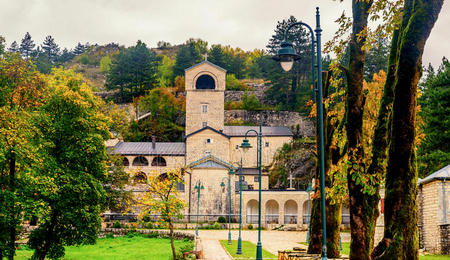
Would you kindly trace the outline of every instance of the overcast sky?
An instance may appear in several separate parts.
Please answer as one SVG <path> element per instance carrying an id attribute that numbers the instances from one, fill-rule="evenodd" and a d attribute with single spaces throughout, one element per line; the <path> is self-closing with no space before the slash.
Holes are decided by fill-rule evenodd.
<path id="1" fill-rule="evenodd" d="M 222 44 L 249 50 L 265 47 L 278 21 L 287 18 L 291 15 L 315 27 L 315 6 L 320 7 L 323 33 L 323 43 L 330 39 L 337 28 L 334 22 L 344 9 L 347 14 L 351 14 L 351 1 L 347 0 L 342 3 L 331 0 L 192 0 L 51 0 L 0 0 L 0 34 L 5 37 L 8 45 L 15 40 L 20 43 L 25 33 L 29 31 L 36 44 L 41 44 L 46 35 L 52 35 L 60 46 L 71 49 L 79 42 L 86 42 L 102 44 L 113 42 L 128 46 L 133 45 L 139 38 L 152 48 L 161 40 L 176 44 L 184 43 L 188 38 L 201 38 L 210 44 Z M 450 1 L 445 1 L 442 11 L 427 43 L 423 59 L 424 65 L 430 62 L 435 66 L 439 65 L 443 56 L 450 57 L 449 43 L 450 9 Z"/>

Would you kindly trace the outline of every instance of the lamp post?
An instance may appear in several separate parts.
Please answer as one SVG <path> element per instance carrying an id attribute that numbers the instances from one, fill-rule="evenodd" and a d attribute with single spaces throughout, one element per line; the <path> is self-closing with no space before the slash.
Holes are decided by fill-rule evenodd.
<path id="1" fill-rule="evenodd" d="M 261 194 L 262 172 L 262 165 L 261 167 L 262 161 L 262 155 L 261 157 L 262 151 L 262 127 L 260 124 L 258 133 L 256 130 L 251 129 L 246 132 L 245 135 L 244 139 L 240 147 L 243 148 L 244 152 L 248 151 L 248 149 L 252 147 L 251 146 L 248 139 L 247 138 L 248 133 L 253 132 L 256 134 L 257 138 L 257 165 L 259 172 L 259 191 L 258 196 L 259 194 L 258 207 L 259 205 L 258 212 L 258 238 L 256 256 L 256 260 L 262 260 L 262 255 L 261 232 Z"/>
<path id="2" fill-rule="evenodd" d="M 314 67 L 317 67 L 317 84 L 315 90 L 317 93 L 317 111 L 319 128 L 319 144 L 318 151 L 319 157 L 320 179 L 321 209 L 322 231 L 322 259 L 327 259 L 326 236 L 325 188 L 324 173 L 324 145 L 323 116 L 322 81 L 321 43 L 321 34 L 322 30 L 320 27 L 320 18 L 319 9 L 317 6 L 316 11 L 316 29 L 314 30 L 308 25 L 302 22 L 297 22 L 291 25 L 286 29 L 284 42 L 281 43 L 277 56 L 274 57 L 275 60 L 280 61 L 281 66 L 285 71 L 289 71 L 292 67 L 294 61 L 299 59 L 300 57 L 295 51 L 292 42 L 288 41 L 289 30 L 298 25 L 304 26 L 308 28 L 310 32 L 312 41 L 312 75 L 313 85 L 315 82 L 315 76 Z M 315 46 L 317 55 L 316 66 L 315 65 L 315 58 L 314 54 Z M 314 39 L 314 31 L 316 34 L 316 39 Z"/>
<path id="3" fill-rule="evenodd" d="M 198 225 L 199 209 L 200 192 L 200 191 L 204 189 L 204 187 L 200 180 L 199 179 L 197 183 L 194 187 L 194 189 L 196 189 L 198 194 L 197 203 L 197 211 L 196 228 L 195 235 L 198 236 Z"/>
<path id="4" fill-rule="evenodd" d="M 308 186 L 306 190 L 308 194 L 308 220 L 307 235 L 306 242 L 309 243 L 310 229 L 310 219 L 311 215 L 310 198 L 310 192 L 314 190 L 313 189 L 310 182 L 309 184 L 308 182 Z"/>
<path id="5" fill-rule="evenodd" d="M 231 237 L 231 184 L 230 179 L 233 174 L 234 176 L 234 172 L 233 168 L 230 168 L 228 176 L 228 190 L 229 208 L 228 217 L 229 225 L 228 240 L 228 244 L 230 245 L 232 244 Z M 225 187 L 225 183 L 223 181 L 226 178 L 223 178 L 221 183 L 220 185 L 223 189 Z"/>
<path id="6" fill-rule="evenodd" d="M 240 164 L 238 164 L 239 174 L 239 182 L 238 180 L 239 186 L 239 231 L 237 247 L 236 255 L 241 255 L 242 253 L 242 241 L 241 237 L 242 221 L 242 187 L 243 189 L 242 182 L 242 157 L 241 155 Z"/>

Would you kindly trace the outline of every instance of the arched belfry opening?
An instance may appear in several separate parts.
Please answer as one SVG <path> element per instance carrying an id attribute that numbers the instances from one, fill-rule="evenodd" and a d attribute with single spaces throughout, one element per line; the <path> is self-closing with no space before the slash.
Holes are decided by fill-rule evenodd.
<path id="1" fill-rule="evenodd" d="M 205 74 L 200 76 L 199 76 L 196 82 L 196 86 L 195 84 L 196 89 L 215 89 L 215 82 L 214 78 L 209 75 Z"/>

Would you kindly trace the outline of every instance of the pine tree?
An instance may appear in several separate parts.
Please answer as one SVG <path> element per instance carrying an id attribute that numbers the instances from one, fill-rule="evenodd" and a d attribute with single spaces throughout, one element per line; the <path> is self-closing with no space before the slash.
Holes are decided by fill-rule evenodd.
<path id="1" fill-rule="evenodd" d="M 55 41 L 53 37 L 49 35 L 49 36 L 46 37 L 42 45 L 41 46 L 44 52 L 45 53 L 47 54 L 51 61 L 55 62 L 57 60 L 60 49 L 58 45 L 55 42 Z"/>
<path id="2" fill-rule="evenodd" d="M 35 47 L 34 41 L 32 40 L 31 35 L 27 32 L 21 42 L 19 50 L 22 56 L 26 58 L 29 58 L 32 52 Z"/>
<path id="3" fill-rule="evenodd" d="M 79 55 L 85 52 L 85 50 L 89 47 L 86 45 L 84 45 L 79 42 L 75 48 L 74 49 L 73 54 L 75 55 Z"/>
<path id="4" fill-rule="evenodd" d="M 14 53 L 19 52 L 19 46 L 16 41 L 13 41 L 8 49 L 8 50 L 10 53 Z"/>
<path id="5" fill-rule="evenodd" d="M 2 55 L 4 53 L 5 49 L 5 38 L 0 35 L 0 55 Z"/>

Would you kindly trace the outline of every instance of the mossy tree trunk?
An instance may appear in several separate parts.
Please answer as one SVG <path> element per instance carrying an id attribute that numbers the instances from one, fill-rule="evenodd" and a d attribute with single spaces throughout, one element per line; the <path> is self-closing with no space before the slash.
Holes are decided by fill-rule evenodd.
<path id="1" fill-rule="evenodd" d="M 369 259 L 373 244 L 372 240 L 374 232 L 374 218 L 378 213 L 376 207 L 367 201 L 361 184 L 358 179 L 358 174 L 363 174 L 362 160 L 364 155 L 362 143 L 363 119 L 364 97 L 362 92 L 364 76 L 364 65 L 366 52 L 363 48 L 366 38 L 362 32 L 367 28 L 369 10 L 373 3 L 372 0 L 365 1 L 353 0 L 352 3 L 353 21 L 351 38 L 349 44 L 350 57 L 347 75 L 347 82 L 346 120 L 345 124 L 347 133 L 347 153 L 349 157 L 349 165 L 347 173 L 349 196 L 351 234 L 350 259 Z"/>
<path id="2" fill-rule="evenodd" d="M 417 191 L 417 174 L 414 148 L 416 113 L 417 86 L 421 75 L 421 61 L 425 43 L 438 16 L 444 0 L 405 0 L 403 19 L 398 37 L 397 45 L 396 66 L 392 120 L 386 179 L 385 210 L 385 221 L 384 238 L 374 250 L 372 255 L 373 259 L 406 259 L 411 260 L 418 259 L 418 231 L 417 227 L 418 221 L 416 197 Z"/>
<path id="3" fill-rule="evenodd" d="M 326 200 L 326 207 L 327 245 L 327 256 L 333 258 L 340 257 L 340 234 L 341 212 L 341 203 L 332 204 L 329 200 Z M 308 253 L 320 254 L 322 246 L 322 227 L 321 225 L 320 196 L 315 196 L 312 204 L 310 222 L 310 240 L 308 241 Z M 325 168 L 326 176 L 325 181 L 326 187 L 331 187 L 332 183 L 329 181 L 330 167 L 333 162 L 332 158 L 334 154 L 339 153 L 330 146 L 333 134 L 337 127 L 337 120 L 333 125 L 328 115 L 328 109 L 324 108 L 324 132 Z M 331 73 L 323 72 L 323 78 L 326 79 L 323 84 L 323 94 L 324 98 L 327 98 L 329 90 Z M 320 194 L 320 186 L 318 181 L 320 178 L 319 167 L 317 162 L 316 165 L 316 181 L 314 194 Z"/>

